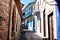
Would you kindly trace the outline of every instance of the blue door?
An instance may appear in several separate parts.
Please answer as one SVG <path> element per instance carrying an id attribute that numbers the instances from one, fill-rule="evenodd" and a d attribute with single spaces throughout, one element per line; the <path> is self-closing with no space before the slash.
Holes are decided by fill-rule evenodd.
<path id="1" fill-rule="evenodd" d="M 27 30 L 29 26 L 29 21 L 27 21 L 26 26 Z"/>
<path id="2" fill-rule="evenodd" d="M 31 18 L 29 21 L 29 25 L 28 29 L 31 30 L 33 30 L 33 20 Z"/>

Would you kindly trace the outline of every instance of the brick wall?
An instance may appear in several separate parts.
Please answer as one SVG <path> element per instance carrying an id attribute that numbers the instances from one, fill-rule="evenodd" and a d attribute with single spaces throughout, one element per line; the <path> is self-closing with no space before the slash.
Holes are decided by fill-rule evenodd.
<path id="1" fill-rule="evenodd" d="M 10 4 L 10 0 L 0 0 L 0 40 L 7 40 L 8 34 L 8 28 L 9 16 L 10 5 L 8 4 Z"/>

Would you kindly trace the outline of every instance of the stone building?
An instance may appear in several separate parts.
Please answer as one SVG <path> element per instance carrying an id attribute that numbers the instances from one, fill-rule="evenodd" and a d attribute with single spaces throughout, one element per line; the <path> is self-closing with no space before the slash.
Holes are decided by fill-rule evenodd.
<path id="1" fill-rule="evenodd" d="M 35 26 L 36 27 L 35 30 L 36 30 L 36 34 L 43 38 L 44 40 L 57 40 L 57 27 L 58 25 L 57 25 L 57 21 L 56 21 L 57 20 L 57 15 L 59 15 L 57 14 L 58 13 L 58 9 L 57 6 L 56 6 L 57 4 L 55 0 L 37 0 L 34 6 L 34 10 L 37 10 L 33 13 L 35 15 L 35 19 L 36 19 L 36 24 L 35 24 L 36 26 Z M 38 18 L 40 19 L 38 20 Z M 40 17 L 39 17 L 40 16 Z M 37 25 L 36 24 L 37 24 Z"/>
<path id="2" fill-rule="evenodd" d="M 0 40 L 14 40 L 18 35 L 19 30 L 20 32 L 21 22 L 22 13 L 21 9 L 23 6 L 23 4 L 19 2 L 21 1 L 19 0 L 0 0 Z"/>
<path id="3" fill-rule="evenodd" d="M 25 14 L 26 14 L 27 18 L 24 19 L 27 19 L 28 18 L 28 20 L 25 20 L 29 22 L 25 22 L 25 25 L 27 23 L 26 27 L 28 25 L 29 27 L 32 27 L 31 29 L 33 29 L 33 27 L 34 27 L 35 30 L 35 34 L 36 34 L 44 39 L 43 40 L 57 40 L 57 28 L 60 28 L 58 26 L 59 25 L 59 22 L 58 22 L 59 11 L 57 6 L 57 4 L 55 0 L 36 0 L 36 2 L 33 4 L 33 8 L 32 8 L 33 10 L 32 10 L 32 13 L 31 12 L 30 13 L 28 13 L 30 9 L 29 8 L 31 8 L 31 6 L 28 7 L 25 9 L 26 11 L 25 11 Z M 32 19 L 34 19 L 34 22 L 32 22 L 32 20 L 30 21 L 30 18 Z M 27 16 L 29 14 L 31 13 L 31 15 L 30 16 Z M 34 26 L 31 26 L 32 24 L 34 24 Z M 26 9 L 28 9 L 26 10 Z M 29 17 L 31 17 L 29 18 Z M 28 11 L 27 11 L 28 10 Z M 31 16 L 32 15 L 32 16 Z M 29 21 L 28 21 L 29 20 Z M 30 24 L 31 24 L 31 25 Z M 59 33 L 59 32 L 58 33 Z"/>

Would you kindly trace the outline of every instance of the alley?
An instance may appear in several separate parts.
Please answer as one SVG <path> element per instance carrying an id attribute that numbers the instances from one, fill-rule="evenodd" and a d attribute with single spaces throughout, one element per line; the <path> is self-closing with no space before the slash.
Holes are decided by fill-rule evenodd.
<path id="1" fill-rule="evenodd" d="M 60 0 L 58 3 L 58 0 L 1 0 L 3 1 L 0 0 L 0 40 L 60 40 L 60 4 L 59 6 L 60 2 Z"/>
<path id="2" fill-rule="evenodd" d="M 36 35 L 36 33 L 35 35 L 33 31 L 29 31 L 26 29 L 27 30 L 22 29 L 20 33 L 21 33 L 18 40 L 41 40 L 43 39 L 39 36 Z"/>

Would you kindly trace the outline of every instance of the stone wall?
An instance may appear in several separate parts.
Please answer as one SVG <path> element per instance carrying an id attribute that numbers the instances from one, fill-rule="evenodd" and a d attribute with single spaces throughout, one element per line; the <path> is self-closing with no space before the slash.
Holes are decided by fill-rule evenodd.
<path id="1" fill-rule="evenodd" d="M 0 0 L 0 40 L 7 40 L 8 36 L 8 28 L 9 16 L 10 4 L 10 0 Z"/>

